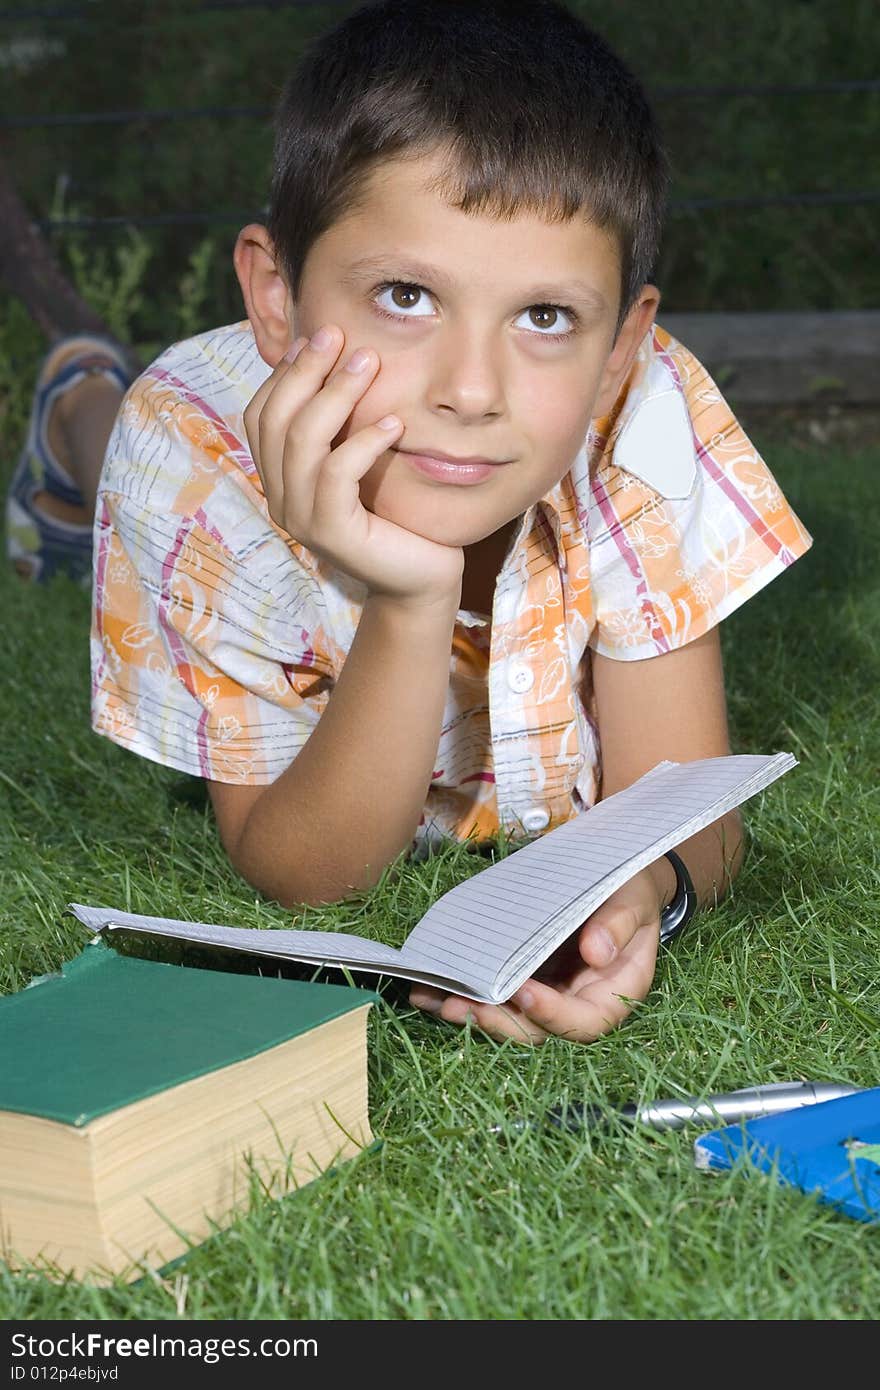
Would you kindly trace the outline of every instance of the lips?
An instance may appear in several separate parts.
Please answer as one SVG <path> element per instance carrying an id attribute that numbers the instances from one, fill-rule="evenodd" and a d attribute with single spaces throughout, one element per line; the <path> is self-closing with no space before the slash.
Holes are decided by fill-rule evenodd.
<path id="1" fill-rule="evenodd" d="M 478 456 L 459 456 L 451 455 L 435 449 L 420 450 L 416 449 L 398 449 L 397 452 L 408 454 L 424 458 L 431 458 L 443 462 L 460 466 L 490 464 L 494 466 L 498 466 L 507 460 L 496 460 Z"/>
<path id="2" fill-rule="evenodd" d="M 395 451 L 417 472 L 437 482 L 460 486 L 477 484 L 492 476 L 504 465 L 490 460 L 453 458 L 435 453 L 423 454 L 399 449 Z"/>

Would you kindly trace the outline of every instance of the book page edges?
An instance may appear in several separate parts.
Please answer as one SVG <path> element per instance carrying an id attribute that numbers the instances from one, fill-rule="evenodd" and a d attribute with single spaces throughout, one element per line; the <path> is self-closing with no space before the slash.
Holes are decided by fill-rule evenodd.
<path id="1" fill-rule="evenodd" d="M 233 928 L 139 916 L 72 903 L 67 906 L 90 930 L 109 934 L 126 929 L 313 965 L 339 967 L 391 976 L 450 990 L 480 1002 L 501 1003 L 508 998 L 582 921 L 640 869 L 766 787 L 798 763 L 791 754 L 779 753 L 767 758 L 763 765 L 700 813 L 684 821 L 568 901 L 502 957 L 486 961 L 480 979 L 462 980 L 441 970 L 444 939 L 441 930 L 435 942 L 425 924 L 437 902 L 413 928 L 401 950 L 343 933 Z M 667 760 L 655 766 L 622 794 L 661 776 L 667 769 L 685 766 Z M 468 886 L 469 879 L 438 899 L 438 903 Z M 540 837 L 519 853 L 540 852 Z M 589 810 L 565 824 L 589 820 Z M 436 944 L 438 955 L 429 949 Z M 589 835 L 588 823 L 582 833 Z"/>
<path id="2" fill-rule="evenodd" d="M 498 1003 L 510 998 L 539 965 L 621 886 L 642 869 L 685 840 L 763 790 L 779 777 L 798 764 L 793 755 L 780 753 L 736 789 L 718 798 L 708 809 L 694 816 L 623 863 L 599 883 L 571 899 L 549 921 L 541 923 L 535 935 L 522 943 L 495 976 L 489 1002 Z"/>
<path id="3" fill-rule="evenodd" d="M 393 948 L 388 948 L 389 958 L 383 956 L 378 964 L 356 958 L 351 954 L 306 953 L 301 951 L 264 949 L 260 944 L 233 945 L 226 941 L 198 934 L 196 924 L 181 924 L 194 929 L 182 937 L 168 927 L 131 927 L 115 921 L 108 921 L 98 928 L 90 927 L 98 935 L 107 938 L 133 936 L 150 936 L 176 940 L 183 940 L 241 954 L 259 955 L 267 958 L 304 964 L 318 968 L 326 966 L 379 976 L 386 975 L 453 991 L 480 1002 L 488 1002 L 487 994 L 473 992 L 473 985 L 431 970 L 429 965 L 424 969 L 401 965 L 399 953 L 395 952 L 396 959 L 390 959 Z M 281 932 L 258 929 L 227 929 L 246 932 L 253 931 L 255 937 L 277 938 Z M 315 932 L 315 936 L 330 935 Z"/>
<path id="4" fill-rule="evenodd" d="M 345 965 L 357 968 L 370 964 L 395 972 L 400 952 L 369 939 L 343 933 L 318 932 L 265 928 L 236 928 L 121 912 L 117 909 L 99 908 L 72 902 L 66 908 L 95 935 L 127 932 L 215 946 L 243 953 L 303 961 L 307 963 Z"/>
<path id="5" fill-rule="evenodd" d="M 0 1112 L 0 1255 L 12 1265 L 44 1260 L 104 1285 L 117 1275 L 132 1279 L 177 1257 L 247 1210 L 251 1164 L 263 1190 L 282 1197 L 373 1142 L 368 1116 L 366 1022 L 370 1004 L 365 1004 L 275 1047 L 101 1116 L 82 1128 L 15 1112 Z"/>
<path id="6" fill-rule="evenodd" d="M 485 1002 L 486 996 L 467 992 L 472 987 L 450 976 L 400 965 L 400 953 L 394 948 L 377 948 L 374 959 L 357 959 L 352 951 L 330 953 L 320 950 L 313 952 L 277 948 L 276 939 L 288 933 L 265 929 L 206 928 L 194 923 L 176 923 L 171 919 L 140 918 L 137 926 L 115 920 L 121 915 L 111 909 L 97 909 L 70 902 L 68 907 L 95 935 L 106 938 L 133 936 L 149 936 L 210 946 L 240 954 L 248 954 L 320 967 L 327 966 L 378 975 L 386 974 L 463 993 L 472 998 Z M 227 937 L 234 932 L 241 932 L 240 942 L 233 943 Z M 308 933 L 319 939 L 332 934 L 326 933 Z M 84 919 L 83 912 L 89 913 L 89 920 Z M 363 938 L 350 938 L 357 942 Z"/>
<path id="7" fill-rule="evenodd" d="M 452 986 L 469 998 L 498 1004 L 508 1000 L 541 963 L 618 888 L 642 868 L 761 791 L 798 763 L 791 754 L 780 753 L 763 758 L 753 755 L 740 755 L 759 765 L 696 812 L 672 825 L 666 833 L 642 844 L 641 848 L 617 863 L 599 879 L 594 878 L 542 919 L 536 909 L 537 926 L 514 941 L 513 949 L 502 952 L 483 943 L 484 961 L 478 962 L 467 987 Z M 424 971 L 437 970 L 445 949 L 444 922 L 435 927 L 431 920 L 439 909 L 447 913 L 456 895 L 466 917 L 466 896 L 473 880 L 465 880 L 436 902 L 408 936 L 401 955 L 407 963 Z M 573 863 L 580 843 L 588 845 L 597 825 L 587 812 L 558 827 L 551 837 L 542 837 L 528 845 L 516 857 L 520 868 L 531 855 L 533 864 L 542 863 L 551 840 L 561 846 L 560 836 L 567 836 L 565 855 Z M 690 766 L 665 761 L 618 795 L 623 798 L 656 779 L 662 784 L 661 774 Z M 503 878 L 506 866 L 515 862 L 512 857 L 475 876 L 486 884 L 490 875 Z M 614 799 L 599 804 L 609 810 Z M 615 814 L 622 810 L 623 802 L 617 803 Z M 724 762 L 739 761 L 730 756 Z"/>

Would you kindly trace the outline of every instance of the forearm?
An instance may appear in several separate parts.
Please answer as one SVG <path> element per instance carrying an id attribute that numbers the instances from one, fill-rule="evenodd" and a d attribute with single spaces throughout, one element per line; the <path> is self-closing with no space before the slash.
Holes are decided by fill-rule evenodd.
<path id="1" fill-rule="evenodd" d="M 734 810 L 676 847 L 676 852 L 685 864 L 692 879 L 700 907 L 714 906 L 727 892 L 742 865 L 745 849 L 745 840 L 742 819 L 738 810 Z M 669 860 L 662 857 L 649 867 L 657 886 L 660 908 L 669 904 L 675 894 L 676 882 L 675 872 Z"/>
<path id="2" fill-rule="evenodd" d="M 291 765 L 253 804 L 231 855 L 237 869 L 261 891 L 285 904 L 333 902 L 376 883 L 385 867 L 411 842 L 423 810 L 434 768 L 447 692 L 457 596 L 418 608 L 379 598 L 367 598 L 352 646 L 318 725 Z"/>

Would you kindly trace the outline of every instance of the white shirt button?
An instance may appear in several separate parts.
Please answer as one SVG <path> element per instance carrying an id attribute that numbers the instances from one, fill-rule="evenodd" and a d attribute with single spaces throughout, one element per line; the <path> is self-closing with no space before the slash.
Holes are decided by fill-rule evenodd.
<path id="1" fill-rule="evenodd" d="M 529 666 L 521 662 L 511 662 L 508 669 L 508 683 L 511 690 L 517 693 L 524 693 L 530 690 L 534 683 L 534 672 Z"/>
<path id="2" fill-rule="evenodd" d="M 525 829 L 529 831 L 537 831 L 546 827 L 550 820 L 550 814 L 545 808 L 535 807 L 525 813 L 522 817 L 522 822 Z"/>

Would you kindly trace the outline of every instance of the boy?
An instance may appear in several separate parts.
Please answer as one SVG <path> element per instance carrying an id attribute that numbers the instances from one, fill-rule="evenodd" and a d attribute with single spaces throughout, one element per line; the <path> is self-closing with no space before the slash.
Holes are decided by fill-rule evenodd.
<path id="1" fill-rule="evenodd" d="M 642 90 L 605 44 L 559 3 L 387 1 L 359 10 L 311 45 L 280 102 L 269 224 L 244 227 L 233 254 L 249 320 L 172 346 L 129 391 L 108 450 L 95 514 L 94 728 L 145 756 L 206 777 L 226 852 L 244 877 L 282 903 L 335 901 L 372 884 L 402 851 L 425 852 L 440 835 L 486 840 L 502 825 L 521 834 L 550 829 L 636 779 L 663 758 L 685 761 L 729 752 L 717 622 L 805 551 L 810 540 L 699 363 L 653 323 L 660 295 L 651 282 L 666 186 L 663 155 Z M 469 1015 L 495 1037 L 593 1039 L 621 1020 L 652 984 L 661 914 L 688 870 L 701 902 L 714 902 L 737 872 L 742 854 L 740 817 L 733 813 L 679 847 L 685 871 L 666 856 L 631 880 L 597 911 L 547 970 L 501 1009 L 416 986 L 411 1001 L 457 1024 Z"/>

